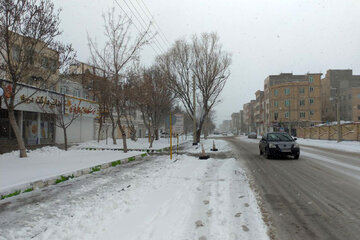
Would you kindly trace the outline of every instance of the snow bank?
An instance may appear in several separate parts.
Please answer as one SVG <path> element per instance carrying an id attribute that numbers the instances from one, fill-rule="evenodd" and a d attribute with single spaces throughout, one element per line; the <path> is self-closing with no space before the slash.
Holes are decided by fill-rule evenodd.
<path id="1" fill-rule="evenodd" d="M 117 144 L 113 144 L 112 139 L 108 138 L 108 144 L 106 144 L 106 140 L 101 140 L 99 143 L 95 140 L 82 143 L 79 143 L 75 146 L 72 148 L 123 148 L 123 143 L 122 139 L 117 139 Z M 148 149 L 149 147 L 149 142 L 148 138 L 140 138 L 136 140 L 138 141 L 132 141 L 131 139 L 127 139 L 127 143 L 128 149 Z M 170 139 L 166 138 L 161 138 L 158 140 L 154 140 L 152 149 L 160 149 L 165 148 L 170 146 Z M 184 136 L 180 136 L 182 137 L 179 137 L 179 144 L 187 141 Z M 174 138 L 172 140 L 172 144 L 176 146 L 177 140 L 178 139 Z"/>
<path id="2" fill-rule="evenodd" d="M 304 145 L 320 147 L 324 148 L 340 150 L 340 151 L 355 152 L 360 153 L 360 142 L 356 141 L 343 141 L 338 143 L 337 141 L 324 140 L 306 139 L 298 138 L 296 142 L 297 142 L 301 145 Z"/>
<path id="3" fill-rule="evenodd" d="M 47 179 L 79 170 L 122 159 L 137 155 L 142 153 L 136 151 L 125 153 L 117 151 L 97 151 L 77 150 L 75 149 L 67 151 L 62 150 L 55 147 L 45 147 L 35 150 L 29 152 L 27 158 L 19 158 L 19 151 L 13 151 L 13 152 L 0 155 L 0 192 L 4 192 L 21 187 L 35 181 Z"/>
<path id="4" fill-rule="evenodd" d="M 226 141 L 222 140 L 214 139 L 202 139 L 200 143 L 196 146 L 192 146 L 192 142 L 186 143 L 185 146 L 185 150 L 183 151 L 190 153 L 201 153 L 202 151 L 201 143 L 202 144 L 203 144 L 205 152 L 208 153 L 212 152 L 209 150 L 213 148 L 213 142 L 215 142 L 215 146 L 218 150 L 218 152 L 226 152 L 231 150 Z"/>

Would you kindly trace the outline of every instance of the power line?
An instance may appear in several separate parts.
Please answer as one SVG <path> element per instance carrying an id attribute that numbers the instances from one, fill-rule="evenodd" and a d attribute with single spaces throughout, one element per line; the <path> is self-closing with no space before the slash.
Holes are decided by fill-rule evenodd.
<path id="1" fill-rule="evenodd" d="M 143 0 L 140 0 L 145 7 L 147 11 L 153 20 L 156 26 L 158 27 L 160 32 L 167 43 L 171 46 L 170 42 L 168 40 L 158 24 L 156 22 L 154 17 L 151 13 L 149 9 Z M 139 3 L 138 0 L 136 0 L 139 6 L 143 9 Z"/>
<path id="2" fill-rule="evenodd" d="M 137 7 L 135 7 L 131 0 L 129 1 L 132 6 L 135 10 L 141 19 L 145 26 L 146 26 L 146 22 L 141 15 L 138 10 Z M 155 37 L 154 37 L 156 41 L 163 51 L 166 52 L 163 50 L 167 48 L 165 47 L 164 49 L 163 47 L 161 43 L 160 43 L 156 37 L 156 34 Z M 122 0 L 124 1 L 126 0 Z M 149 22 L 151 22 L 150 20 Z"/>
<path id="3" fill-rule="evenodd" d="M 146 29 L 146 25 L 145 23 L 145 28 L 143 25 L 135 13 L 134 13 L 132 9 L 125 0 L 122 1 L 126 4 L 126 5 L 132 14 L 136 19 L 140 25 L 143 29 Z M 160 51 L 160 52 L 164 52 L 165 51 L 161 48 L 162 47 L 158 45 L 157 42 L 154 42 L 157 47 Z M 156 35 L 154 38 L 156 39 Z"/>
<path id="4" fill-rule="evenodd" d="M 142 32 L 138 27 L 131 19 L 127 13 L 121 6 L 118 2 L 117 0 L 114 0 L 116 3 L 125 14 L 128 18 L 134 25 L 137 30 L 141 35 Z M 156 49 L 150 44 L 149 44 L 154 51 L 157 55 L 160 55 Z"/>

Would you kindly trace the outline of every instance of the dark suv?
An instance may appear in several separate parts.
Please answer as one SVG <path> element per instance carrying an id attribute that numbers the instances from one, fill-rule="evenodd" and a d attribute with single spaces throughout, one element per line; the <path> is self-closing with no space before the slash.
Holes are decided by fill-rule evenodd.
<path id="1" fill-rule="evenodd" d="M 290 155 L 294 157 L 294 159 L 298 159 L 300 154 L 300 149 L 299 144 L 294 141 L 298 140 L 296 138 L 292 138 L 288 133 L 282 132 L 272 132 L 264 135 L 259 143 L 259 147 L 260 155 L 265 155 L 268 159 L 272 157 L 273 156 L 283 156 Z"/>

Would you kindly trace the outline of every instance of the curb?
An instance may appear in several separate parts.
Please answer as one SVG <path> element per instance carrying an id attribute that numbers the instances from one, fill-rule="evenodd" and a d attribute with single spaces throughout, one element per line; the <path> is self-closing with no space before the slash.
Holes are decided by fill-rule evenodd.
<path id="1" fill-rule="evenodd" d="M 3 192 L 0 197 L 0 201 L 6 199 L 10 197 L 16 196 L 22 193 L 30 192 L 34 190 L 46 187 L 51 185 L 55 185 L 62 182 L 85 175 L 94 173 L 106 168 L 114 167 L 131 162 L 142 159 L 148 155 L 148 153 L 143 153 L 141 154 L 122 159 L 106 163 L 99 165 L 92 166 L 88 168 L 70 172 L 60 175 L 45 179 L 32 182 L 29 183 L 20 187 L 15 191 L 11 192 Z"/>

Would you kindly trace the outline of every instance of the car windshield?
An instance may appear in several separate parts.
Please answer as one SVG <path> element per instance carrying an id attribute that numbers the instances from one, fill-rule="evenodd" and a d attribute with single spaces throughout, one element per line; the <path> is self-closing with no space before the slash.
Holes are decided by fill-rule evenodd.
<path id="1" fill-rule="evenodd" d="M 272 134 L 268 134 L 267 139 L 269 141 L 293 141 L 292 137 L 288 134 L 286 133 L 270 133 Z"/>

